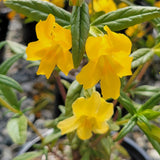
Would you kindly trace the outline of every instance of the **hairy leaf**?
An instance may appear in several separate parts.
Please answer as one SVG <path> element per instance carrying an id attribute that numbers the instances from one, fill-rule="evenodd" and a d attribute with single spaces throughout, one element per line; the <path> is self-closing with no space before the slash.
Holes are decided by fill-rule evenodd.
<path id="1" fill-rule="evenodd" d="M 151 109 L 160 102 L 160 92 L 157 93 L 148 100 L 140 107 L 139 112 L 147 109 Z"/>
<path id="2" fill-rule="evenodd" d="M 7 74 L 8 71 L 13 64 L 24 55 L 22 54 L 17 54 L 15 55 L 3 62 L 0 66 L 0 74 L 5 74 L 3 75 Z"/>
<path id="3" fill-rule="evenodd" d="M 126 123 L 125 125 L 119 133 L 116 139 L 116 141 L 117 141 L 124 137 L 127 133 L 131 132 L 133 128 L 136 124 L 137 118 L 138 117 L 134 116 L 128 121 L 127 125 Z"/>
<path id="4" fill-rule="evenodd" d="M 143 48 L 139 49 L 132 53 L 130 56 L 133 57 L 132 66 L 131 65 L 132 69 L 138 67 L 140 65 L 144 64 L 153 57 L 154 53 L 154 51 L 152 49 L 148 48 Z"/>
<path id="5" fill-rule="evenodd" d="M 155 86 L 143 85 L 144 86 L 140 86 L 136 88 L 133 90 L 132 89 L 132 93 L 137 95 L 146 96 L 150 97 L 154 95 L 155 93 L 160 92 L 160 88 L 159 88 Z"/>
<path id="6" fill-rule="evenodd" d="M 132 103 L 132 102 L 127 99 L 126 99 L 120 95 L 119 99 L 118 97 L 118 103 L 119 101 L 121 105 L 122 104 L 125 109 L 131 114 L 134 115 L 136 113 L 136 109 Z"/>
<path id="7" fill-rule="evenodd" d="M 151 120 L 156 118 L 160 116 L 160 112 L 159 111 L 155 111 L 151 109 L 147 109 L 142 112 L 140 113 L 143 114 L 147 119 Z"/>
<path id="8" fill-rule="evenodd" d="M 19 13 L 21 13 L 30 18 L 36 21 L 45 20 L 47 18 L 48 14 L 53 14 L 55 16 L 56 20 L 56 22 L 63 26 L 70 25 L 70 13 L 61 8 L 60 8 L 53 4 L 45 1 L 37 0 L 8 0 L 4 1 L 5 5 L 10 8 L 14 10 Z"/>
<path id="9" fill-rule="evenodd" d="M 21 92 L 22 90 L 22 88 L 18 82 L 17 82 L 13 79 L 7 76 L 0 74 L 0 84 L 7 85 L 7 86 L 15 89 Z"/>
<path id="10" fill-rule="evenodd" d="M 65 103 L 66 111 L 66 115 L 71 115 L 72 113 L 72 104 L 79 96 L 80 98 L 81 91 L 83 87 L 82 88 L 82 84 L 81 86 L 77 81 L 74 81 L 69 88 L 69 90 L 68 90 L 66 99 Z"/>
<path id="11" fill-rule="evenodd" d="M 12 90 L 13 89 L 5 85 L 0 85 L 0 89 L 4 97 L 9 104 L 17 110 L 20 110 L 20 105 L 17 99 L 16 93 Z"/>
<path id="12" fill-rule="evenodd" d="M 82 3 L 84 4 L 80 7 L 76 6 L 73 7 L 71 18 L 71 24 L 72 42 L 72 53 L 74 66 L 76 69 L 79 65 L 83 57 L 83 55 L 85 52 L 85 46 L 86 40 L 88 36 L 89 30 L 90 25 L 89 20 L 88 5 L 86 3 Z"/>
<path id="13" fill-rule="evenodd" d="M 112 12 L 110 12 L 101 16 L 95 20 L 90 24 L 93 26 L 95 26 L 101 29 L 106 25 L 113 31 L 118 31 L 129 27 L 130 26 L 144 22 L 152 19 L 158 17 L 160 17 L 160 9 L 156 7 L 150 7 L 144 6 L 146 7 L 140 6 L 130 6 L 128 7 L 122 8 Z"/>

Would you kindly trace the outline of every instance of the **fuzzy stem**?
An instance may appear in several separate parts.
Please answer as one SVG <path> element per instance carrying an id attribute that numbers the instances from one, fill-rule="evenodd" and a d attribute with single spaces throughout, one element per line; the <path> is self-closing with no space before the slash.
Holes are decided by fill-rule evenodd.
<path id="1" fill-rule="evenodd" d="M 35 126 L 26 116 L 28 124 L 32 129 L 40 138 L 42 141 L 44 138 Z"/>
<path id="2" fill-rule="evenodd" d="M 17 110 L 10 105 L 0 97 L 0 104 L 4 107 L 8 109 L 14 113 L 21 113 L 21 112 Z"/>
<path id="3" fill-rule="evenodd" d="M 132 83 L 137 76 L 140 71 L 141 71 L 142 67 L 142 65 L 138 66 L 138 67 L 129 80 L 124 89 L 124 91 L 126 91 Z"/>
<path id="4" fill-rule="evenodd" d="M 65 103 L 66 97 L 66 92 L 64 87 L 62 83 L 61 84 L 61 79 L 59 75 L 57 74 L 59 73 L 55 73 L 55 78 L 60 92 L 63 100 Z"/>

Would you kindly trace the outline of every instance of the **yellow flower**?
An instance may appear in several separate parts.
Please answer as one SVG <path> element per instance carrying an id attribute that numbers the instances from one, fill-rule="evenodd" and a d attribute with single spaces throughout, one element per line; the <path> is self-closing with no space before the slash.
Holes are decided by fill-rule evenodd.
<path id="1" fill-rule="evenodd" d="M 104 11 L 106 13 L 113 11 L 115 11 L 117 9 L 116 5 L 113 0 L 93 0 L 93 9 L 97 12 Z M 89 10 L 91 14 L 91 3 L 89 3 Z"/>
<path id="2" fill-rule="evenodd" d="M 106 102 L 103 98 L 101 98 L 99 93 L 97 92 L 93 92 L 91 97 L 86 99 L 82 97 L 77 99 L 73 104 L 72 106 L 73 112 L 73 116 L 58 123 L 58 128 L 61 129 L 61 133 L 64 134 L 77 130 L 78 137 L 83 140 L 89 139 L 92 135 L 92 132 L 99 134 L 101 134 L 106 133 L 109 129 L 109 127 L 107 123 L 107 120 L 109 120 L 113 114 L 113 104 L 111 103 Z"/>
<path id="3" fill-rule="evenodd" d="M 154 3 L 154 6 L 159 7 L 160 7 L 160 1 L 158 1 Z"/>
<path id="4" fill-rule="evenodd" d="M 128 28 L 125 32 L 128 36 L 132 37 L 132 36 L 136 35 L 136 37 L 140 38 L 144 36 L 145 35 L 144 26 L 143 28 L 142 24 L 138 24 L 133 26 L 132 26 Z"/>
<path id="5" fill-rule="evenodd" d="M 128 6 L 126 3 L 122 2 L 118 4 L 118 8 L 123 8 Z"/>
<path id="6" fill-rule="evenodd" d="M 110 30 L 106 25 L 104 28 L 107 32 L 108 33 L 103 36 L 95 37 L 90 37 L 87 39 L 86 46 L 86 52 L 89 59 L 89 61 L 87 65 L 83 67 L 81 71 L 77 76 L 76 78 L 79 83 L 84 85 L 83 86 L 85 90 L 86 89 L 93 87 L 98 81 L 100 81 L 102 92 L 102 94 L 105 99 L 112 98 L 116 99 L 119 97 L 120 93 L 120 78 L 123 76 L 130 75 L 132 74 L 131 69 L 131 65 L 132 57 L 128 57 L 131 51 L 131 46 L 132 46 L 131 42 L 128 37 L 122 34 L 115 33 Z"/>
<path id="7" fill-rule="evenodd" d="M 49 78 L 56 65 L 67 75 L 69 71 L 73 68 L 73 65 L 72 56 L 68 49 L 70 49 L 72 44 L 71 39 L 71 31 L 62 27 L 55 22 L 55 18 L 53 15 L 49 14 L 47 19 L 44 21 L 40 21 L 36 26 L 36 32 L 38 40 L 35 42 L 30 42 L 26 50 L 27 56 L 27 60 L 31 60 L 33 61 L 37 60 L 41 60 L 39 68 L 37 72 L 38 76 L 40 74 L 44 75 L 48 78 Z"/>
<path id="8" fill-rule="evenodd" d="M 76 5 L 76 4 L 78 0 L 70 0 L 70 2 L 72 5 Z"/>
<path id="9" fill-rule="evenodd" d="M 47 1 L 52 3 L 59 7 L 63 8 L 65 4 L 65 1 L 64 3 L 65 0 L 41 0 L 43 1 Z"/>
<path id="10" fill-rule="evenodd" d="M 14 11 L 12 11 L 8 13 L 7 16 L 11 21 L 14 17 L 15 17 L 17 13 Z M 22 14 L 19 14 L 20 18 L 23 19 L 26 17 Z"/>

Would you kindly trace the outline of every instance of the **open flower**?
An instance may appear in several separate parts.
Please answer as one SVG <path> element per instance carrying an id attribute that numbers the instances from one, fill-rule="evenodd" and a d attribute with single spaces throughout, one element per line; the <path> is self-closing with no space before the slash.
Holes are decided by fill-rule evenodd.
<path id="1" fill-rule="evenodd" d="M 102 94 L 105 99 L 112 98 L 116 99 L 119 97 L 120 93 L 120 78 L 123 76 L 130 75 L 132 74 L 131 69 L 131 65 L 132 57 L 128 57 L 131 51 L 131 42 L 128 37 L 122 34 L 115 33 L 110 30 L 106 25 L 104 28 L 107 32 L 108 33 L 103 36 L 95 37 L 90 37 L 87 39 L 86 46 L 86 51 L 88 58 L 89 56 L 89 61 L 87 65 L 83 67 L 81 71 L 77 76 L 76 78 L 79 83 L 84 85 L 83 86 L 85 90 L 86 89 L 93 87 L 98 81 L 100 81 L 102 92 Z"/>
<path id="2" fill-rule="evenodd" d="M 39 68 L 37 72 L 38 76 L 40 74 L 45 75 L 48 79 L 56 65 L 67 75 L 69 71 L 73 68 L 73 65 L 72 56 L 68 49 L 70 49 L 72 44 L 71 39 L 71 34 L 70 30 L 66 29 L 65 29 L 59 25 L 55 22 L 55 18 L 53 15 L 49 14 L 47 19 L 44 21 L 40 21 L 36 26 L 36 32 L 38 40 L 35 42 L 30 42 L 26 50 L 27 56 L 27 60 L 31 60 L 33 61 L 37 60 L 41 60 Z"/>
<path id="3" fill-rule="evenodd" d="M 89 139 L 92 135 L 92 132 L 99 134 L 103 134 L 107 132 L 109 128 L 108 123 L 107 125 L 107 120 L 109 120 L 113 114 L 113 104 L 111 103 L 106 102 L 103 98 L 101 98 L 99 93 L 97 92 L 93 92 L 91 97 L 86 99 L 82 97 L 77 99 L 73 104 L 72 106 L 73 112 L 73 116 L 58 123 L 58 128 L 62 129 L 61 130 L 61 133 L 64 134 L 77 130 L 78 137 L 83 140 Z"/>
<path id="4" fill-rule="evenodd" d="M 113 11 L 115 11 L 117 9 L 116 5 L 113 0 L 93 0 L 93 9 L 97 12 L 104 11 L 106 13 Z M 91 14 L 91 7 L 92 9 L 91 5 L 91 1 L 89 4 L 89 10 Z"/>

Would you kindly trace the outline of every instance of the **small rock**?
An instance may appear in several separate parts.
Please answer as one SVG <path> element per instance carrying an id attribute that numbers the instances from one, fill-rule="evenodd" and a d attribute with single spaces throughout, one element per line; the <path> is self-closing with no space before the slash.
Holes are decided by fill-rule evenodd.
<path id="1" fill-rule="evenodd" d="M 152 149 L 147 151 L 148 155 L 149 155 L 155 160 L 159 160 L 160 158 L 160 156 L 156 150 Z"/>

